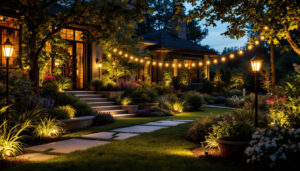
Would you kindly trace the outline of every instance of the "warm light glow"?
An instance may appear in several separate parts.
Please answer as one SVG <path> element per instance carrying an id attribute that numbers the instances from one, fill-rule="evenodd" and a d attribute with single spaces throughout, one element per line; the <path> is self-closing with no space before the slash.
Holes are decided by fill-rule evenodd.
<path id="1" fill-rule="evenodd" d="M 128 56 L 127 52 L 124 56 L 125 57 L 127 58 Z"/>
<path id="2" fill-rule="evenodd" d="M 239 50 L 238 53 L 239 55 L 243 55 L 244 53 L 244 51 L 243 50 Z"/>
<path id="3" fill-rule="evenodd" d="M 210 65 L 210 61 L 207 61 L 206 64 L 209 65 Z"/>
<path id="4" fill-rule="evenodd" d="M 166 62 L 165 67 L 169 67 L 169 64 L 167 63 Z"/>
<path id="5" fill-rule="evenodd" d="M 55 66 L 59 66 L 59 63 L 57 62 L 55 62 Z"/>
<path id="6" fill-rule="evenodd" d="M 135 61 L 138 61 L 138 58 L 135 58 Z"/>
<path id="7" fill-rule="evenodd" d="M 5 19 L 4 18 L 3 16 L 0 16 L 0 19 L 1 21 Z"/>
<path id="8" fill-rule="evenodd" d="M 180 64 L 179 62 L 178 67 L 181 68 L 182 66 L 181 62 Z"/>
<path id="9" fill-rule="evenodd" d="M 203 63 L 201 62 L 199 62 L 199 66 L 203 66 Z"/>
<path id="10" fill-rule="evenodd" d="M 142 63 L 145 61 L 142 59 L 139 61 Z"/>
<path id="11" fill-rule="evenodd" d="M 232 59 L 236 56 L 234 54 L 230 54 L 229 58 L 230 57 Z"/>
<path id="12" fill-rule="evenodd" d="M 147 61 L 147 64 L 150 64 L 150 61 Z"/>
<path id="13" fill-rule="evenodd" d="M 252 58 L 250 62 L 252 67 L 252 69 L 255 73 L 256 72 L 260 71 L 262 64 L 262 59 L 259 57 L 256 56 Z"/>
<path id="14" fill-rule="evenodd" d="M 259 41 L 257 39 L 255 42 L 255 45 L 259 45 Z"/>
<path id="15" fill-rule="evenodd" d="M 248 50 L 252 50 L 253 48 L 253 46 L 252 45 L 248 45 Z"/>
<path id="16" fill-rule="evenodd" d="M 109 53 L 108 56 L 109 57 L 113 56 Z"/>
<path id="17" fill-rule="evenodd" d="M 130 60 L 133 60 L 134 57 L 132 56 L 130 56 Z"/>
<path id="18" fill-rule="evenodd" d="M 224 57 L 221 57 L 221 61 L 224 62 L 226 61 L 226 57 L 222 56 Z"/>
<path id="19" fill-rule="evenodd" d="M 173 62 L 172 67 L 175 67 L 175 64 Z"/>
<path id="20" fill-rule="evenodd" d="M 261 41 L 265 40 L 265 36 L 260 36 L 260 40 L 263 40 Z"/>
<path id="21" fill-rule="evenodd" d="M 192 63 L 192 67 L 195 67 L 195 63 Z"/>
<path id="22" fill-rule="evenodd" d="M 8 58 L 12 57 L 13 51 L 13 45 L 8 38 L 7 38 L 4 44 L 2 45 L 3 49 L 3 56 Z"/>
<path id="23" fill-rule="evenodd" d="M 156 62 L 151 63 L 155 66 L 156 64 Z"/>
<path id="24" fill-rule="evenodd" d="M 102 63 L 99 63 L 98 66 L 98 68 L 101 68 L 102 67 Z"/>
<path id="25" fill-rule="evenodd" d="M 184 64 L 185 67 L 188 67 L 188 64 Z"/>
<path id="26" fill-rule="evenodd" d="M 160 68 L 162 65 L 161 61 L 159 64 Z"/>
<path id="27" fill-rule="evenodd" d="M 113 62 L 112 65 L 115 65 L 117 63 Z"/>
<path id="28" fill-rule="evenodd" d="M 214 64 L 217 64 L 219 62 L 217 61 L 219 60 L 215 59 L 213 60 Z"/>
<path id="29" fill-rule="evenodd" d="M 119 51 L 119 55 L 122 55 L 124 53 L 121 51 Z"/>
<path id="30" fill-rule="evenodd" d="M 264 26 L 264 30 L 268 30 L 270 28 L 268 26 Z"/>
<path id="31" fill-rule="evenodd" d="M 114 52 L 116 53 L 117 52 L 117 48 L 114 48 L 113 51 Z"/>

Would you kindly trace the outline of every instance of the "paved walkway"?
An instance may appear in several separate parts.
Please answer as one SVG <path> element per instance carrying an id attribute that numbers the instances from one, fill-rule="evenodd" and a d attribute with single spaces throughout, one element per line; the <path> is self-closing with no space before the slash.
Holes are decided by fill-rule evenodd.
<path id="1" fill-rule="evenodd" d="M 26 149 L 32 152 L 18 156 L 17 158 L 32 161 L 40 161 L 50 159 L 55 157 L 59 154 L 67 154 L 76 151 L 81 150 L 85 150 L 92 147 L 104 145 L 109 143 L 113 140 L 124 140 L 133 137 L 137 136 L 143 133 L 149 133 L 158 130 L 167 128 L 181 124 L 194 121 L 192 120 L 161 120 L 159 121 L 151 122 L 139 125 L 132 126 L 121 128 L 110 130 L 111 131 L 93 133 L 91 134 L 85 135 L 79 138 L 75 138 L 61 141 L 53 142 L 45 144 L 29 147 Z M 43 152 L 54 153 L 52 154 L 46 154 Z"/>

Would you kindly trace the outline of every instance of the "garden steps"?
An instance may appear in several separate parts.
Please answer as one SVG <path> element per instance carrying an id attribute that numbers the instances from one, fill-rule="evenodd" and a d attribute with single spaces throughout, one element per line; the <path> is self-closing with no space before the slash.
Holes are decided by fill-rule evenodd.
<path id="1" fill-rule="evenodd" d="M 115 103 L 111 101 L 110 102 L 108 98 L 102 97 L 104 96 L 100 94 L 96 94 L 96 91 L 68 91 L 65 93 L 69 93 L 72 94 L 80 99 L 80 100 L 85 102 L 91 106 L 92 108 L 93 109 L 99 112 L 105 113 L 109 113 L 115 117 L 131 117 L 136 115 L 134 114 L 129 114 L 125 109 L 124 111 L 120 105 L 113 104 Z"/>

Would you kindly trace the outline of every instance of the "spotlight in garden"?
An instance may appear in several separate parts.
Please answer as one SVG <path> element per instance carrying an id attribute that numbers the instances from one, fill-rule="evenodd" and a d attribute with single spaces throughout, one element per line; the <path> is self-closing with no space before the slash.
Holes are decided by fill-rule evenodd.
<path id="1" fill-rule="evenodd" d="M 253 57 L 250 61 L 252 69 L 253 73 L 254 71 L 255 77 L 255 127 L 259 126 L 258 125 L 258 94 L 257 96 L 258 92 L 258 85 L 257 81 L 258 73 L 260 70 L 262 66 L 262 61 L 263 61 L 260 57 L 256 56 L 254 57 Z"/>

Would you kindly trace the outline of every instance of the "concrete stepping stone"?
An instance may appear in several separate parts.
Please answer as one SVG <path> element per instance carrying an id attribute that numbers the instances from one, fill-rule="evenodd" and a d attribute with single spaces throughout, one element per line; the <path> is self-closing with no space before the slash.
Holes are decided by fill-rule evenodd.
<path id="1" fill-rule="evenodd" d="M 27 148 L 29 150 L 42 152 L 47 151 L 59 153 L 68 153 L 73 152 L 79 150 L 85 150 L 89 148 L 106 144 L 111 142 L 105 141 L 92 140 L 76 139 L 68 139 L 70 140 L 59 141 L 41 145 L 34 146 Z"/>
<path id="2" fill-rule="evenodd" d="M 185 122 L 172 121 L 168 120 L 164 120 L 162 121 L 150 122 L 143 125 L 147 125 L 162 126 L 177 126 L 177 125 L 185 123 Z"/>
<path id="3" fill-rule="evenodd" d="M 40 161 L 51 159 L 55 157 L 56 157 L 56 155 L 52 155 L 39 153 L 27 153 L 29 154 L 24 154 L 16 157 L 17 159 L 31 161 L 31 162 Z"/>
<path id="4" fill-rule="evenodd" d="M 113 139 L 115 140 L 123 140 L 136 136 L 140 135 L 139 134 L 131 133 L 118 133 L 117 135 L 116 133 L 116 138 Z"/>
<path id="5" fill-rule="evenodd" d="M 99 133 L 94 133 L 82 136 L 86 138 L 103 139 L 112 139 L 114 134 L 116 133 L 114 132 L 97 132 Z"/>
<path id="6" fill-rule="evenodd" d="M 112 130 L 112 131 L 117 132 L 132 133 L 147 133 L 155 131 L 161 129 L 166 128 L 168 127 L 160 126 L 151 126 L 139 125 L 135 125 L 137 126 L 133 126 L 122 128 Z"/>

